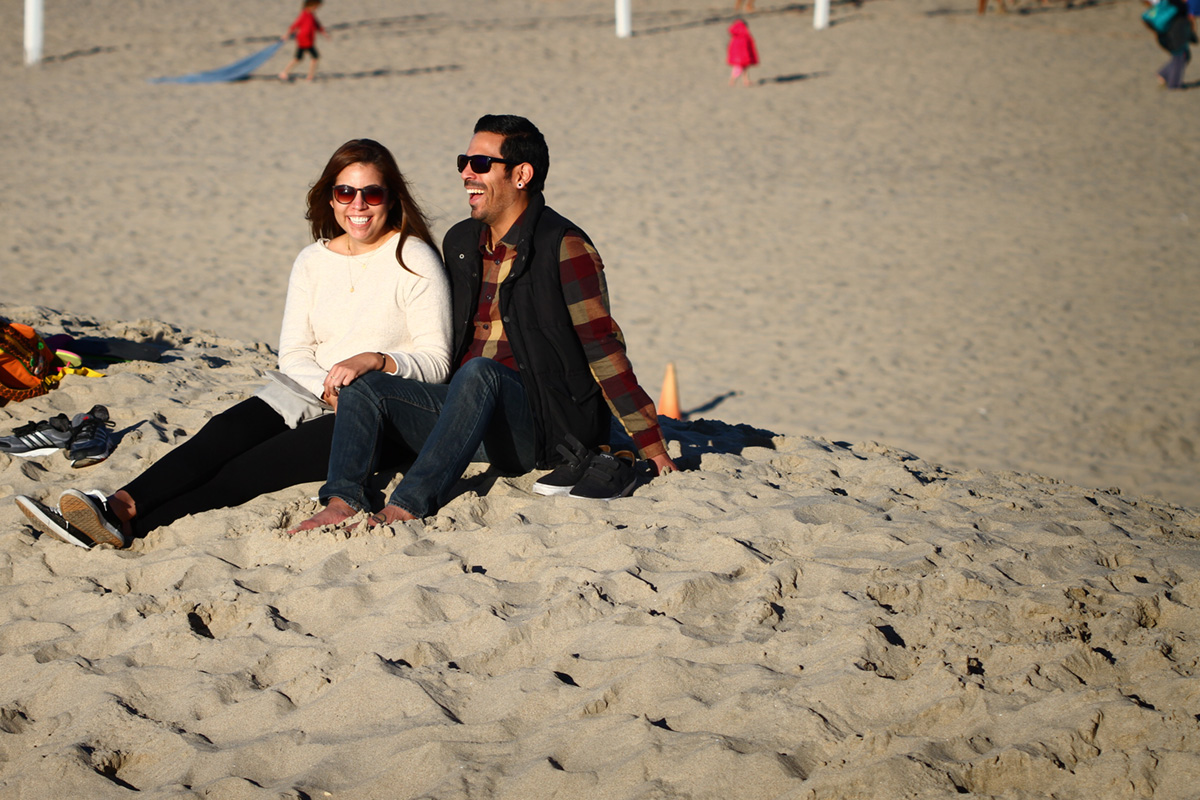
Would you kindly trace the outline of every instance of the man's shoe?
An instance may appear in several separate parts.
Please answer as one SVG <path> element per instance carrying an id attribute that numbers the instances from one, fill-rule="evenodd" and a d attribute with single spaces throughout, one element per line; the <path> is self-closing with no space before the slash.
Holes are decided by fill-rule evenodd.
<path id="1" fill-rule="evenodd" d="M 95 544 L 86 534 L 67 521 L 61 514 L 32 498 L 25 496 L 17 495 L 15 499 L 16 504 L 34 526 L 38 530 L 45 534 L 85 549 L 89 549 Z"/>
<path id="2" fill-rule="evenodd" d="M 601 452 L 593 455 L 582 480 L 570 490 L 569 496 L 575 498 L 610 500 L 626 496 L 632 492 L 637 483 L 636 462 L 632 453 L 628 451 L 620 451 L 616 453 Z"/>
<path id="3" fill-rule="evenodd" d="M 73 468 L 85 467 L 104 461 L 111 454 L 112 444 L 108 429 L 115 425 L 109 418 L 109 412 L 104 405 L 96 405 L 88 413 L 77 415 L 72 422 L 75 432 L 67 454 Z"/>
<path id="4" fill-rule="evenodd" d="M 69 445 L 75 433 L 70 419 L 61 413 L 51 419 L 28 423 L 15 429 L 11 436 L 0 437 L 0 453 L 21 457 L 35 457 L 50 454 Z"/>
<path id="5" fill-rule="evenodd" d="M 547 496 L 568 494 L 574 486 L 580 482 L 586 472 L 593 454 L 571 434 L 565 436 L 565 444 L 558 444 L 556 448 L 563 457 L 563 462 L 533 484 L 532 491 L 536 494 Z M 608 451 L 607 446 L 602 446 L 602 450 Z"/>
<path id="6" fill-rule="evenodd" d="M 126 540 L 121 528 L 121 522 L 109 508 L 104 495 L 97 491 L 85 493 L 70 488 L 59 497 L 59 510 L 65 520 L 98 544 L 109 544 L 119 548 L 126 546 Z"/>

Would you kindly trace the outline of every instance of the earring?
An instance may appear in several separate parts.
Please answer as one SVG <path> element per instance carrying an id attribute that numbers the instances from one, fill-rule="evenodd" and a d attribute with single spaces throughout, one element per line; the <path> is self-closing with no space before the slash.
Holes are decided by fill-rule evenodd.
<path id="1" fill-rule="evenodd" d="M 517 186 L 519 189 L 523 188 L 524 184 L 523 182 L 519 182 L 518 181 Z"/>

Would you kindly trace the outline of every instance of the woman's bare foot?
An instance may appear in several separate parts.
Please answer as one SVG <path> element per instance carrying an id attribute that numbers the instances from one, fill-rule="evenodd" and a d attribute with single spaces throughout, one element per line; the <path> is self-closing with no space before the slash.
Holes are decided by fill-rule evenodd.
<path id="1" fill-rule="evenodd" d="M 402 508 L 392 505 L 387 505 L 379 512 L 369 517 L 366 524 L 368 528 L 372 528 L 389 525 L 398 522 L 418 519 L 415 516 Z"/>
<path id="2" fill-rule="evenodd" d="M 136 501 L 124 490 L 119 490 L 107 499 L 107 503 L 110 510 L 123 522 L 129 522 L 137 516 Z"/>
<path id="3" fill-rule="evenodd" d="M 132 521 L 137 515 L 136 502 L 125 490 L 119 490 L 106 499 L 107 506 L 117 517 L 121 524 L 122 531 L 125 535 L 127 540 L 131 539 L 133 534 Z"/>
<path id="4" fill-rule="evenodd" d="M 303 522 L 287 531 L 288 536 L 300 532 L 324 526 L 333 525 L 343 522 L 356 514 L 357 510 L 341 499 L 336 497 L 331 499 L 324 509 Z"/>

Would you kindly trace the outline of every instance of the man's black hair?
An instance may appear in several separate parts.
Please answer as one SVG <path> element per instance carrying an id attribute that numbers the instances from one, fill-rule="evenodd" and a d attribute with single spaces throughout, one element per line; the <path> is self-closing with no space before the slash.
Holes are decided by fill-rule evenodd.
<path id="1" fill-rule="evenodd" d="M 526 186 L 532 192 L 539 192 L 543 191 L 549 167 L 549 158 L 548 147 L 544 137 L 537 127 L 526 118 L 514 115 L 489 115 L 481 116 L 474 128 L 475 133 L 483 132 L 497 134 L 504 137 L 500 154 L 502 158 L 520 163 L 528 163 L 535 169 L 533 178 Z M 512 166 L 506 165 L 506 172 L 511 174 Z"/>

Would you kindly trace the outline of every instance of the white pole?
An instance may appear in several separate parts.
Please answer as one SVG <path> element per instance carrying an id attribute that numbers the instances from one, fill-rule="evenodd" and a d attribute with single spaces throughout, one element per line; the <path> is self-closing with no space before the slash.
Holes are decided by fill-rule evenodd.
<path id="1" fill-rule="evenodd" d="M 817 30 L 824 30 L 829 26 L 830 6 L 830 0 L 816 0 L 814 7 L 814 28 Z"/>
<path id="2" fill-rule="evenodd" d="M 631 10 L 631 0 L 616 0 L 616 36 L 619 38 L 627 38 L 631 36 L 632 29 Z"/>
<path id="3" fill-rule="evenodd" d="M 43 39 L 43 0 L 25 0 L 25 18 L 24 39 L 25 61 L 27 65 L 37 64 L 42 59 Z"/>

